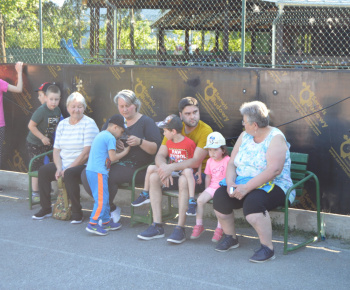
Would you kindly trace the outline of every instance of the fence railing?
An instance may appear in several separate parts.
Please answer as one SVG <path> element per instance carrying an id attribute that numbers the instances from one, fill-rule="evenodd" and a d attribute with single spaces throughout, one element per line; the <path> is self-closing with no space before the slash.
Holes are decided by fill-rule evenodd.
<path id="1" fill-rule="evenodd" d="M 183 66 L 258 67 L 320 69 L 348 69 L 350 65 L 350 7 L 322 6 L 282 6 L 270 1 L 253 0 L 88 0 L 28 0 L 24 1 L 7 1 L 0 5 L 0 62 L 11 63 L 21 60 L 30 63 L 130 64 L 145 65 Z"/>

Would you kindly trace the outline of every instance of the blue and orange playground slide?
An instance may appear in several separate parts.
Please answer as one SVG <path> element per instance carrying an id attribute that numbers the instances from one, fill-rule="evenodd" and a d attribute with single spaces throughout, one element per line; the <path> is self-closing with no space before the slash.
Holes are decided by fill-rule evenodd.
<path id="1" fill-rule="evenodd" d="M 79 64 L 84 64 L 84 60 L 82 56 L 78 53 L 78 51 L 74 48 L 72 39 L 68 39 L 67 43 L 66 40 L 62 38 L 60 42 L 61 48 L 65 48 L 71 54 L 75 61 Z"/>

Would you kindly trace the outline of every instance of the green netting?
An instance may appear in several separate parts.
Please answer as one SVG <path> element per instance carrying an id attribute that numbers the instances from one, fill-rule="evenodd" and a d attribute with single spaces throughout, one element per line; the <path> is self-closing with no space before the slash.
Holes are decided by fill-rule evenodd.
<path id="1" fill-rule="evenodd" d="M 42 63 L 59 64 L 63 63 L 159 65 L 174 66 L 264 67 L 318 69 L 324 68 L 331 69 L 340 68 L 347 69 L 349 64 L 350 7 L 345 6 L 283 6 L 282 10 L 273 2 L 282 3 L 277 1 L 241 0 L 97 0 L 42 0 L 42 14 L 39 8 L 39 0 L 25 0 L 0 2 L 0 62 L 11 63 L 21 60 L 27 63 Z"/>

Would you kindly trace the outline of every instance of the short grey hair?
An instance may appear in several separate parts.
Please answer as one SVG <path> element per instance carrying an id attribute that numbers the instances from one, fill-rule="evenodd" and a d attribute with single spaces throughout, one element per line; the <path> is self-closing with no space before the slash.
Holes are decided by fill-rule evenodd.
<path id="1" fill-rule="evenodd" d="M 118 107 L 118 99 L 120 98 L 124 100 L 128 105 L 132 105 L 132 104 L 136 106 L 136 112 L 139 112 L 141 108 L 141 102 L 136 96 L 134 92 L 130 90 L 123 90 L 119 92 L 118 92 L 116 96 L 114 98 L 114 102 Z"/>
<path id="2" fill-rule="evenodd" d="M 269 113 L 270 111 L 263 102 L 257 101 L 254 101 L 250 102 L 246 102 L 241 105 L 240 109 L 239 109 L 242 116 L 247 116 L 248 122 L 251 123 L 257 123 L 258 127 L 261 128 L 267 127 L 269 124 Z"/>
<path id="3" fill-rule="evenodd" d="M 67 99 L 66 104 L 67 108 L 71 102 L 76 101 L 83 104 L 85 110 L 87 106 L 86 101 L 82 94 L 81 94 L 78 92 L 73 92 Z"/>

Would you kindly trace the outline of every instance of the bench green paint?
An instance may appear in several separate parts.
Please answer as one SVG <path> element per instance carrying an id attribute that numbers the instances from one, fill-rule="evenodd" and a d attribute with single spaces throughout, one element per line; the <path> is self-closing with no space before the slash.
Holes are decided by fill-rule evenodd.
<path id="1" fill-rule="evenodd" d="M 32 177 L 34 177 L 38 178 L 38 171 L 32 171 L 32 165 L 35 160 L 41 157 L 52 154 L 54 150 L 50 150 L 50 151 L 43 153 L 32 158 L 30 161 L 28 169 L 29 186 L 28 190 L 29 198 L 29 207 L 31 211 L 33 205 L 38 204 L 41 202 L 34 202 L 32 199 Z"/>

